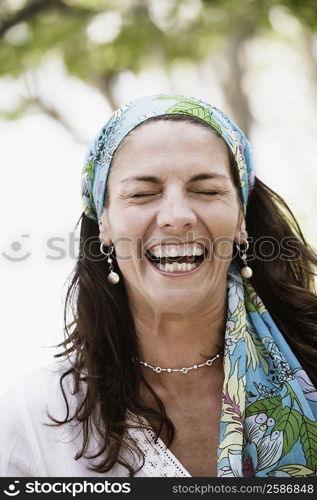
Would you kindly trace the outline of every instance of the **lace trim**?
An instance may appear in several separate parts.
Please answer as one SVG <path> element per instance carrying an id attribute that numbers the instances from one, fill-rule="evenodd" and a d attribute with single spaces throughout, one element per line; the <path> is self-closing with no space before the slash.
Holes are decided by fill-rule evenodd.
<path id="1" fill-rule="evenodd" d="M 144 428 L 142 429 L 130 428 L 128 431 L 130 435 L 138 444 L 144 455 L 144 463 L 142 470 L 146 476 L 155 477 L 192 477 L 183 466 L 166 446 L 160 438 L 155 442 L 155 434 L 152 430 Z M 138 419 L 146 425 L 149 425 L 144 418 L 138 417 Z M 136 415 L 133 415 L 133 420 L 135 420 Z"/>

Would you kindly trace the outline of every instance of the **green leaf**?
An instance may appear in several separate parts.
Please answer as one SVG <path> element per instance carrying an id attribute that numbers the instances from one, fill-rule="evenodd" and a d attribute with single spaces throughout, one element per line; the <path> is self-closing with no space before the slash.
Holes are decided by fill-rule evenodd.
<path id="1" fill-rule="evenodd" d="M 253 403 L 246 408 L 245 416 L 246 418 L 260 413 L 266 413 L 269 417 L 273 417 L 277 421 L 277 416 L 281 410 L 281 403 L 282 399 L 281 395 L 276 397 L 270 398 L 260 400 Z"/>
<path id="2" fill-rule="evenodd" d="M 90 180 L 92 179 L 94 172 L 94 162 L 93 160 L 89 160 L 84 167 L 83 172 L 83 173 L 87 173 Z"/>
<path id="3" fill-rule="evenodd" d="M 290 464 L 278 468 L 268 473 L 268 476 L 273 477 L 277 477 L 276 472 L 279 471 L 284 472 L 289 475 L 293 477 L 308 477 L 315 474 L 313 470 L 301 465 L 297 464 Z"/>
<path id="4" fill-rule="evenodd" d="M 253 303 L 251 299 L 250 299 L 248 295 L 245 296 L 245 300 L 246 310 L 249 312 L 256 312 L 256 308 Z"/>
<path id="5" fill-rule="evenodd" d="M 269 366 L 266 358 L 268 358 L 269 354 L 263 344 L 262 339 L 259 338 L 255 332 L 248 328 L 245 335 L 245 338 L 247 346 L 247 369 L 252 361 L 253 370 L 255 370 L 258 366 L 262 366 L 263 370 L 267 375 L 269 372 Z"/>
<path id="6" fill-rule="evenodd" d="M 304 416 L 302 425 L 300 431 L 300 439 L 307 462 L 307 467 L 314 469 L 317 464 L 317 423 L 310 420 Z"/>
<path id="7" fill-rule="evenodd" d="M 166 114 L 184 114 L 197 117 L 201 119 L 206 122 L 220 134 L 222 131 L 220 126 L 212 117 L 212 113 L 204 108 L 203 106 L 198 104 L 196 101 L 185 97 L 175 96 L 178 102 L 174 105 L 167 109 Z M 162 96 L 157 99 L 160 100 L 165 98 Z M 173 97 L 168 99 L 175 99 Z"/>
<path id="8" fill-rule="evenodd" d="M 289 407 L 285 407 L 280 410 L 277 422 L 274 427 L 274 431 L 279 430 L 283 432 L 283 447 L 282 456 L 286 455 L 291 449 L 299 438 L 301 426 L 302 426 L 303 417 L 301 413 L 294 409 Z"/>
<path id="9" fill-rule="evenodd" d="M 287 389 L 285 396 L 289 395 L 291 400 L 291 403 L 293 406 L 295 401 L 303 412 L 303 408 L 299 399 L 293 389 L 290 383 L 286 382 L 285 385 Z"/>

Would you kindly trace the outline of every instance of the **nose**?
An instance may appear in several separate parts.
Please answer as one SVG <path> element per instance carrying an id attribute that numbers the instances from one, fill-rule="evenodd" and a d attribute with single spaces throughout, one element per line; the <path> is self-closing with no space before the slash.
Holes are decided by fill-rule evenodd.
<path id="1" fill-rule="evenodd" d="M 197 219 L 195 214 L 189 205 L 189 202 L 183 193 L 170 190 L 170 191 L 163 199 L 157 215 L 157 223 L 159 227 L 179 232 L 189 229 L 195 224 Z"/>

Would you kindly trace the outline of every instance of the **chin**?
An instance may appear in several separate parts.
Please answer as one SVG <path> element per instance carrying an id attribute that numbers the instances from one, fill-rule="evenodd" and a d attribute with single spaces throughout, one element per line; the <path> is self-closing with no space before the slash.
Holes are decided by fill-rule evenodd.
<path id="1" fill-rule="evenodd" d="M 189 314 L 197 308 L 202 302 L 199 298 L 195 292 L 188 293 L 188 290 L 183 293 L 180 290 L 172 292 L 166 293 L 166 291 L 162 292 L 162 294 L 149 297 L 152 304 L 155 304 L 155 306 L 165 312 L 185 314 Z M 195 301 L 193 301 L 193 297 L 195 297 Z"/>

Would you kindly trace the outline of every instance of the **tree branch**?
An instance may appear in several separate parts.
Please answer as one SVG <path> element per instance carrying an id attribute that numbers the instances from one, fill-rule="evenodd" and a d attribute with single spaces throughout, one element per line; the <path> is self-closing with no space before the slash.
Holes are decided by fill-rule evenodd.
<path id="1" fill-rule="evenodd" d="M 316 56 L 314 48 L 316 38 L 316 34 L 312 33 L 310 29 L 303 26 L 303 36 L 302 34 L 304 45 L 304 53 L 309 66 L 312 79 L 312 81 L 316 82 L 317 76 L 317 63 Z"/>
<path id="2" fill-rule="evenodd" d="M 69 132 L 76 141 L 87 146 L 88 141 L 81 137 L 75 129 L 66 121 L 62 115 L 57 109 L 50 106 L 45 103 L 40 97 L 36 97 L 29 101 L 29 106 L 34 105 L 41 111 L 58 123 L 63 126 L 66 131 Z"/>
<path id="3" fill-rule="evenodd" d="M 94 76 L 94 85 L 99 88 L 102 93 L 113 111 L 117 109 L 119 105 L 114 95 L 113 90 L 113 80 L 115 76 L 115 73 L 110 72 L 108 73 L 100 73 Z"/>
<path id="4" fill-rule="evenodd" d="M 34 0 L 21 9 L 13 13 L 10 18 L 4 19 L 0 19 L 0 36 L 6 34 L 4 33 L 14 26 L 31 18 L 40 12 L 53 8 L 57 8 L 61 13 L 69 13 L 74 16 L 79 16 L 89 14 L 93 14 L 98 11 L 95 11 L 88 7 L 73 7 L 70 5 L 65 4 L 63 0 Z"/>
<path id="5" fill-rule="evenodd" d="M 227 71 L 227 77 L 222 78 L 221 84 L 226 98 L 233 113 L 234 118 L 238 125 L 244 132 L 248 136 L 252 124 L 254 120 L 252 114 L 248 97 L 243 88 L 243 79 L 245 72 L 245 68 L 242 59 L 242 51 L 246 43 L 251 37 L 250 26 L 242 22 L 238 24 L 239 28 L 228 38 L 226 63 L 228 64 Z"/>
<path id="6" fill-rule="evenodd" d="M 20 10 L 16 12 L 10 17 L 8 19 L 4 19 L 0 20 L 0 37 L 8 30 L 12 27 L 26 20 L 39 12 L 47 9 L 55 5 L 59 7 L 61 3 L 60 0 L 33 0 L 33 1 Z"/>

